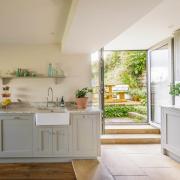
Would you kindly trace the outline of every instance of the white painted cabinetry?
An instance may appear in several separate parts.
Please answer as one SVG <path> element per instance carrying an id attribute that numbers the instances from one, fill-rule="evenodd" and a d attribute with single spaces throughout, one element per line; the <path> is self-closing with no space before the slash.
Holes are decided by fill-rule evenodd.
<path id="1" fill-rule="evenodd" d="M 69 128 L 67 127 L 61 127 L 57 128 L 53 128 L 53 154 L 56 155 L 56 154 L 59 155 L 68 155 L 69 153 Z"/>
<path id="2" fill-rule="evenodd" d="M 162 152 L 165 154 L 170 156 L 178 161 L 180 161 L 180 108 L 168 107 L 162 107 L 162 115 L 161 134 L 161 138 Z"/>
<path id="3" fill-rule="evenodd" d="M 31 157 L 33 152 L 33 116 L 15 115 L 9 115 L 7 116 L 0 116 L 0 157 Z"/>
<path id="4" fill-rule="evenodd" d="M 75 114 L 71 116 L 72 126 L 72 154 L 75 156 L 97 156 L 99 152 L 100 142 L 100 115 L 98 114 Z"/>
<path id="5" fill-rule="evenodd" d="M 36 126 L 35 121 L 35 114 L 15 113 L 3 113 L 0 116 L 0 158 L 3 158 L 3 162 L 7 158 L 16 157 L 16 160 L 12 158 L 13 163 L 22 158 L 23 163 L 26 157 L 28 161 L 37 161 L 43 158 L 77 158 L 95 158 L 100 155 L 100 112 L 88 113 L 70 113 L 70 125 L 46 126 Z M 32 157 L 36 157 L 35 159 Z"/>
<path id="6" fill-rule="evenodd" d="M 69 154 L 69 150 L 68 148 L 69 144 L 68 137 L 68 131 L 69 131 L 68 127 L 64 126 L 56 127 L 51 127 L 47 126 L 49 127 L 35 127 L 34 138 L 34 156 L 46 157 L 57 156 L 67 155 Z"/>

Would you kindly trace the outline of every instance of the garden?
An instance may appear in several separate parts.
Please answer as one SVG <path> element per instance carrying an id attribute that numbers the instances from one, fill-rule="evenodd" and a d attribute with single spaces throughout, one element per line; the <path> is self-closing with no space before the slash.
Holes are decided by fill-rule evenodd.
<path id="1" fill-rule="evenodd" d="M 104 66 L 104 72 L 105 94 L 105 118 L 108 120 L 115 118 L 119 119 L 124 118 L 128 118 L 136 122 L 145 122 L 147 119 L 147 103 L 146 80 L 146 63 L 147 51 L 105 51 Z M 98 74 L 97 69 L 97 63 L 93 63 L 93 79 L 97 78 Z"/>

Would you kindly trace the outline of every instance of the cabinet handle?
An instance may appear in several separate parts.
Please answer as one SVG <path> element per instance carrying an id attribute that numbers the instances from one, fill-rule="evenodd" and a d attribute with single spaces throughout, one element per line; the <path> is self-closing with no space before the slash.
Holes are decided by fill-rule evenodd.
<path id="1" fill-rule="evenodd" d="M 14 119 L 19 120 L 21 118 L 19 117 L 14 117 Z"/>

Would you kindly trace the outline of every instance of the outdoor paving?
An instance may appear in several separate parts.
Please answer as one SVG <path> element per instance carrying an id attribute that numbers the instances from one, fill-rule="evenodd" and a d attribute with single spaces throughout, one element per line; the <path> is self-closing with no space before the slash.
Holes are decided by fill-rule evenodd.
<path id="1" fill-rule="evenodd" d="M 105 120 L 106 124 L 113 124 L 126 123 L 134 123 L 135 121 L 133 119 L 129 118 L 109 118 L 111 119 L 107 118 Z"/>

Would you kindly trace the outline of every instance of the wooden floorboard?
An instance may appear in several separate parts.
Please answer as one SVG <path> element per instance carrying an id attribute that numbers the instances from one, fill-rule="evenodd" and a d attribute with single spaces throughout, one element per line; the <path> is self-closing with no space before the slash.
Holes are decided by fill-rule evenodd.
<path id="1" fill-rule="evenodd" d="M 25 179 L 30 180 L 28 179 L 35 180 L 52 180 L 56 179 L 61 180 L 76 180 L 73 168 L 71 163 L 7 163 L 9 164 L 4 163 L 2 164 L 0 164 L 0 180 L 20 180 Z"/>
<path id="2" fill-rule="evenodd" d="M 72 162 L 75 173 L 77 180 L 114 180 L 113 176 L 111 175 L 107 169 L 103 164 L 103 163 L 98 160 L 73 160 L 73 162 Z"/>

